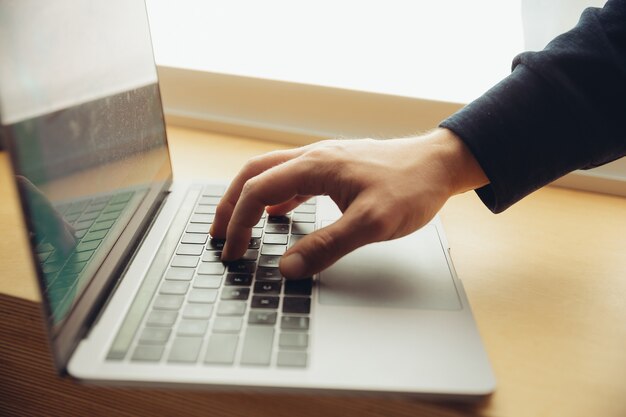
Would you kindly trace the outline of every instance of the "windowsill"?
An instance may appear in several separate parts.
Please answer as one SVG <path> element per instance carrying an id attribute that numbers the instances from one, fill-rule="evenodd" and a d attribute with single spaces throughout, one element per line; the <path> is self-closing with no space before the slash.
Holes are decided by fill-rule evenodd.
<path id="1" fill-rule="evenodd" d="M 185 0 L 174 3 L 163 0 L 147 0 L 167 123 L 300 145 L 331 137 L 393 137 L 415 135 L 436 127 L 442 120 L 481 94 L 509 73 L 511 59 L 525 48 L 522 15 L 523 0 L 495 1 L 395 2 L 319 1 L 316 10 L 297 11 L 291 2 L 279 0 L 258 3 L 239 0 L 228 2 Z M 573 173 L 558 181 L 558 185 L 626 196 L 626 159 L 589 171 Z M 546 33 L 544 38 L 534 40 L 537 46 L 553 35 Z M 354 33 L 344 38 L 348 27 Z"/>

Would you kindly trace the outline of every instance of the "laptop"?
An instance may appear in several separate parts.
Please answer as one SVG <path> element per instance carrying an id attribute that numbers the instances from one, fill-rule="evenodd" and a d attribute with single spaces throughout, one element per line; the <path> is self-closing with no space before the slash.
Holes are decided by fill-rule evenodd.
<path id="1" fill-rule="evenodd" d="M 281 254 L 303 236 L 337 219 L 342 214 L 327 197 L 315 197 L 284 216 L 264 216 L 254 228 L 248 251 L 240 261 L 221 263 L 222 242 L 208 235 L 216 207 L 228 183 L 212 178 L 194 184 L 173 181 L 145 4 L 142 0 L 43 1 L 0 1 L 0 118 L 22 206 L 24 222 L 40 287 L 53 356 L 59 373 L 83 381 L 104 384 L 219 387 L 416 395 L 434 398 L 478 399 L 494 391 L 494 377 L 460 279 L 456 275 L 440 220 L 436 219 L 417 232 L 400 239 L 368 245 L 352 253 L 319 274 L 300 281 L 284 280 L 277 267 Z"/>

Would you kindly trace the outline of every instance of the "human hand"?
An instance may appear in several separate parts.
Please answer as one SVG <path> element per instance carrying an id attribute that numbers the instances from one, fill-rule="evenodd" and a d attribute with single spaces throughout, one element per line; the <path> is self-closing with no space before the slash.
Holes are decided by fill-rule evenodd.
<path id="1" fill-rule="evenodd" d="M 259 221 L 265 209 L 271 215 L 285 214 L 314 195 L 328 195 L 344 214 L 339 220 L 304 237 L 285 253 L 280 262 L 281 273 L 289 279 L 309 276 L 326 268 L 351 251 L 369 243 L 402 237 L 418 229 L 431 220 L 450 196 L 484 185 L 488 182 L 482 170 L 463 142 L 449 130 L 439 129 L 423 137 L 383 140 L 329 140 L 290 150 L 273 152 L 250 160 L 233 181 L 217 208 L 211 234 L 215 238 L 226 238 L 222 259 L 226 261 L 238 259 L 246 251 L 251 235 L 251 228 Z"/>

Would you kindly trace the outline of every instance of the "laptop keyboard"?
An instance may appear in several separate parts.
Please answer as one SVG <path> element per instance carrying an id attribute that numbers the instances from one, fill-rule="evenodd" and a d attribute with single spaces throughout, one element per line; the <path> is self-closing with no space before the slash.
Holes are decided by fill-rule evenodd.
<path id="1" fill-rule="evenodd" d="M 246 252 L 240 260 L 223 264 L 220 259 L 224 242 L 210 237 L 208 233 L 220 198 L 214 187 L 205 187 L 197 201 L 187 224 L 135 336 L 133 347 L 129 350 L 130 360 L 136 362 L 199 363 L 206 365 L 235 365 L 250 366 L 307 367 L 308 355 L 312 278 L 287 282 L 280 274 L 278 267 L 280 257 L 291 245 L 315 229 L 316 203 L 314 199 L 303 204 L 285 216 L 264 216 L 252 230 L 252 237 Z M 109 359 L 123 359 L 118 355 L 109 355 Z"/>

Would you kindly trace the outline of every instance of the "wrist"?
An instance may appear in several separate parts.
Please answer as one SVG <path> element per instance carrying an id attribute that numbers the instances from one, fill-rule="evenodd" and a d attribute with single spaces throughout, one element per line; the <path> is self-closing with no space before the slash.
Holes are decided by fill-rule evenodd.
<path id="1" fill-rule="evenodd" d="M 436 130 L 429 135 L 430 139 L 438 146 L 439 161 L 449 176 L 450 195 L 459 194 L 471 190 L 479 188 L 489 183 L 488 179 L 479 163 L 466 145 L 455 133 L 448 129 L 442 128 Z"/>

